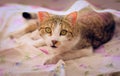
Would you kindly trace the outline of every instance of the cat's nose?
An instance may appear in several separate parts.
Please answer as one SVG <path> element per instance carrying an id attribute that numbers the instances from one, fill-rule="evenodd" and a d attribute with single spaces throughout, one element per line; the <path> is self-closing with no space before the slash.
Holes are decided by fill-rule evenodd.
<path id="1" fill-rule="evenodd" d="M 59 41 L 56 40 L 52 40 L 53 45 L 54 45 Z"/>

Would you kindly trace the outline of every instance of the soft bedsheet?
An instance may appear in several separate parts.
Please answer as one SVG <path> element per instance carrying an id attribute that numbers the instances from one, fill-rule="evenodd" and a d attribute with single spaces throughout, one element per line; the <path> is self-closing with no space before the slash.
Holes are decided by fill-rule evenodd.
<path id="1" fill-rule="evenodd" d="M 36 30 L 35 32 L 26 34 L 18 39 L 11 39 L 6 36 L 9 34 L 9 33 L 22 28 L 26 26 L 24 25 L 27 25 L 27 22 L 22 18 L 21 13 L 23 11 L 32 11 L 34 10 L 35 12 L 39 10 L 46 10 L 56 14 L 66 13 L 70 13 L 68 12 L 61 11 L 58 13 L 58 11 L 53 11 L 45 8 L 32 6 L 19 5 L 13 4 L 11 5 L 7 5 L 1 6 L 0 11 L 0 76 L 109 76 L 109 74 L 116 72 L 120 72 L 120 33 L 116 31 L 115 33 L 116 33 L 112 40 L 104 45 L 97 49 L 94 55 L 87 57 L 85 57 L 74 60 L 67 61 L 65 62 L 61 60 L 56 64 L 47 65 L 43 65 L 44 61 L 49 57 L 48 54 L 48 53 L 46 50 L 50 51 L 48 47 L 45 47 L 35 48 L 32 44 L 35 42 L 31 39 L 30 38 L 31 36 L 35 36 L 37 35 Z M 73 9 L 73 11 L 75 10 L 77 9 Z M 119 11 L 118 14 L 120 13 Z"/>

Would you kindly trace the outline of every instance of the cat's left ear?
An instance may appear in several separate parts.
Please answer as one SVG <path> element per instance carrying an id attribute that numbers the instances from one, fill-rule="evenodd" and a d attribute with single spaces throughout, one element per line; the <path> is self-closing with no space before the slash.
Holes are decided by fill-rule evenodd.
<path id="1" fill-rule="evenodd" d="M 76 25 L 75 24 L 77 20 L 77 12 L 75 12 L 77 11 L 73 12 L 67 15 L 68 16 L 64 17 L 72 23 L 72 25 Z"/>
<path id="2" fill-rule="evenodd" d="M 40 21 L 41 22 L 45 20 L 50 17 L 48 12 L 40 11 L 38 13 L 38 18 Z"/>

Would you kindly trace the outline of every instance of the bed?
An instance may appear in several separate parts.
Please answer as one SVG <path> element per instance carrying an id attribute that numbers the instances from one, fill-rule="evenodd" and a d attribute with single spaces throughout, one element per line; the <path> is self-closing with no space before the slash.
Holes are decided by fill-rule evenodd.
<path id="1" fill-rule="evenodd" d="M 62 10 L 58 11 L 49 9 L 50 8 L 45 8 L 37 6 L 33 6 L 18 4 L 6 4 L 1 6 L 0 9 L 0 76 L 120 76 L 120 32 L 118 31 L 116 31 L 114 36 L 112 40 L 105 44 L 100 47 L 101 48 L 96 49 L 96 51 L 94 55 L 88 57 L 78 58 L 80 59 L 70 60 L 65 62 L 61 60 L 56 64 L 44 65 L 43 64 L 45 60 L 49 57 L 47 51 L 46 53 L 46 49 L 49 50 L 49 48 L 45 47 L 35 48 L 32 44 L 35 42 L 29 38 L 32 36 L 36 36 L 37 37 L 36 31 L 26 34 L 21 37 L 17 39 L 11 39 L 8 37 L 9 33 L 13 32 L 22 28 L 26 26 L 28 24 L 27 23 L 22 17 L 21 13 L 26 11 L 27 12 L 36 12 L 41 10 L 42 11 L 46 11 L 50 12 L 54 14 L 59 14 L 59 15 L 63 14 L 67 14 L 73 11 L 79 10 L 89 5 L 89 3 L 83 0 L 78 0 L 67 10 Z M 116 12 L 114 13 L 120 16 L 120 12 Z M 117 27 L 119 30 L 120 26 Z M 78 7 L 79 5 L 79 9 Z"/>

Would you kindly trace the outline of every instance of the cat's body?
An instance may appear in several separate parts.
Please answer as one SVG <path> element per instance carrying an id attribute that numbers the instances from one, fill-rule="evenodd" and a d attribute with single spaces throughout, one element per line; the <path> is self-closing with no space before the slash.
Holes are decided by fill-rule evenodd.
<path id="1" fill-rule="evenodd" d="M 98 48 L 98 47 L 111 39 L 114 33 L 115 27 L 116 24 L 112 14 L 107 12 L 99 13 L 98 13 L 94 11 L 88 10 L 90 11 L 86 10 L 85 11 L 81 12 L 83 11 L 80 11 L 79 16 L 77 23 L 78 24 L 80 29 L 81 39 L 78 44 L 79 44 L 78 47 L 81 48 L 79 47 L 80 45 L 82 49 L 82 47 L 90 46 L 91 46 L 91 44 L 94 49 Z M 85 45 L 80 43 L 86 43 Z"/>
<path id="2" fill-rule="evenodd" d="M 87 8 L 86 8 L 82 10 L 77 12 L 70 13 L 70 14 L 65 16 L 53 15 L 49 14 L 45 12 L 39 12 L 38 16 L 38 20 L 37 23 L 34 24 L 29 26 L 23 30 L 21 31 L 23 34 L 29 32 L 34 31 L 36 28 L 39 32 L 39 34 L 44 40 L 45 44 L 53 49 L 54 57 L 51 58 L 44 63 L 47 64 L 56 63 L 59 59 L 68 60 L 77 58 L 85 56 L 90 55 L 94 52 L 92 51 L 97 48 L 101 45 L 109 41 L 112 37 L 114 33 L 116 22 L 115 24 L 115 20 L 112 14 L 108 12 L 105 12 L 99 13 Z M 30 16 L 28 13 L 24 13 L 23 17 L 26 17 L 26 14 Z M 14 36 L 16 35 L 11 35 Z M 30 18 L 32 18 L 31 16 Z M 20 31 L 18 32 L 20 33 Z"/>

